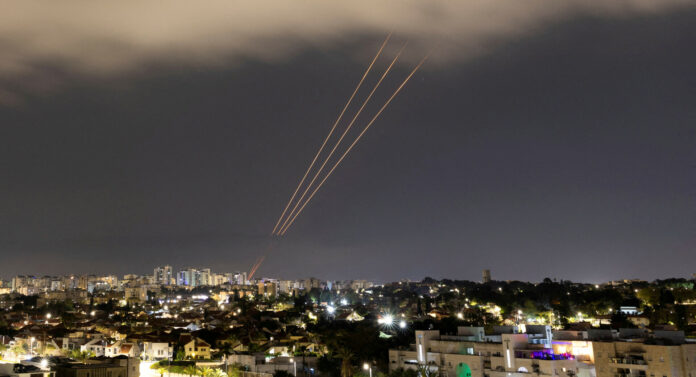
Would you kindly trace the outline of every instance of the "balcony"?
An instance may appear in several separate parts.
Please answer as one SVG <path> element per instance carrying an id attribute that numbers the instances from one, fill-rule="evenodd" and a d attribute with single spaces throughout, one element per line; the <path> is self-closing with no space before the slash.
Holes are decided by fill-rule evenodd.
<path id="1" fill-rule="evenodd" d="M 647 370 L 648 365 L 646 361 L 642 359 L 632 358 L 611 358 L 609 362 L 618 368 L 622 368 L 642 370 Z"/>

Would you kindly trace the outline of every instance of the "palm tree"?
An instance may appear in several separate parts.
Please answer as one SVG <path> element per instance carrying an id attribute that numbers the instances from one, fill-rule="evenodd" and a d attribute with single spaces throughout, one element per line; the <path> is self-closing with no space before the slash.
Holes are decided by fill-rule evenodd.
<path id="1" fill-rule="evenodd" d="M 349 349 L 345 348 L 340 348 L 337 353 L 336 356 L 341 359 L 341 377 L 352 377 L 353 373 L 353 369 L 351 361 L 354 355 Z M 420 376 L 423 377 L 428 377 L 426 376 Z"/>
<path id="2" fill-rule="evenodd" d="M 418 377 L 438 377 L 438 372 L 431 369 L 430 366 L 426 365 L 419 365 L 418 367 L 417 374 L 418 372 Z"/>
<path id="3" fill-rule="evenodd" d="M 184 373 L 190 376 L 198 375 L 199 373 L 199 369 L 194 365 L 190 365 L 184 368 Z"/>
<path id="4" fill-rule="evenodd" d="M 303 373 L 306 377 L 305 359 L 307 348 L 305 345 L 301 345 L 300 347 L 299 345 L 299 350 L 302 354 L 302 365 Z"/>
<path id="5" fill-rule="evenodd" d="M 208 377 L 228 377 L 226 373 L 220 369 L 216 368 L 215 368 L 213 369 L 212 369 Z"/>
<path id="6" fill-rule="evenodd" d="M 199 374 L 203 377 L 209 377 L 212 375 L 213 371 L 213 369 L 209 367 L 202 367 L 201 369 L 200 367 Z"/>

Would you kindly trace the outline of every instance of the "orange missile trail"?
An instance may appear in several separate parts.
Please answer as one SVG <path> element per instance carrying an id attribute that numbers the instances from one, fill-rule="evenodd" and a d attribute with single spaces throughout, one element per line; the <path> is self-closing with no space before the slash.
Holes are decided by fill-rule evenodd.
<path id="1" fill-rule="evenodd" d="M 338 140 L 329 153 L 322 164 L 318 169 L 291 211 L 290 212 L 280 228 L 281 230 L 284 229 L 307 194 L 312 187 L 343 140 L 348 133 L 359 116 L 374 94 L 394 65 L 398 60 L 406 45 L 405 43 L 404 45 L 384 72 L 371 91 L 366 98 L 361 106 L 339 138 Z"/>
<path id="2" fill-rule="evenodd" d="M 254 263 L 251 267 L 247 276 L 247 280 L 250 280 L 250 276 L 253 276 L 253 274 L 255 271 L 256 267 L 261 259 L 261 257 L 257 257 L 257 258 Z"/>
<path id="3" fill-rule="evenodd" d="M 406 78 L 370 121 L 333 166 L 304 202 L 297 212 L 296 212 L 287 225 L 282 228 L 279 234 L 284 235 L 297 217 L 322 186 L 328 178 L 340 164 L 347 155 L 386 108 L 423 64 L 427 59 L 429 55 L 428 53 L 418 64 Z"/>
<path id="4" fill-rule="evenodd" d="M 392 34 L 393 33 L 389 33 L 383 42 L 378 51 L 367 68 L 355 89 L 342 110 L 323 142 L 297 186 L 297 187 L 291 197 L 277 221 L 273 229 L 272 234 L 275 234 L 288 209 L 293 202 L 296 196 L 306 179 L 308 175 L 327 143 L 358 91 L 370 71 L 390 39 Z"/>
<path id="5" fill-rule="evenodd" d="M 258 257 L 257 261 L 254 265 L 250 271 L 248 275 L 247 280 L 251 280 L 253 277 L 253 276 L 258 269 L 261 265 L 265 259 L 265 256 L 263 256 L 259 258 Z"/>

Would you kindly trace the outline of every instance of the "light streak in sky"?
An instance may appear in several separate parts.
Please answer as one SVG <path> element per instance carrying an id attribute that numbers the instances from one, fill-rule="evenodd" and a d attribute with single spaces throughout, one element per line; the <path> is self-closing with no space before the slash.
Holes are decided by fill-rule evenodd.
<path id="1" fill-rule="evenodd" d="M 312 192 L 299 209 L 285 226 L 280 230 L 279 234 L 284 235 L 299 215 L 326 181 L 362 137 L 375 121 L 387 107 L 403 88 L 406 84 L 425 62 L 429 56 L 429 54 L 427 54 L 404 80 L 396 90 L 375 115 L 356 138 L 353 142 L 341 156 Z"/>
<path id="2" fill-rule="evenodd" d="M 358 84 L 351 95 L 323 142 L 300 181 L 291 197 L 277 221 L 273 229 L 272 234 L 275 234 L 278 227 L 303 184 L 308 175 L 324 148 L 352 101 L 375 63 L 390 39 L 391 37 L 391 32 L 385 39 L 378 51 L 364 73 Z"/>
<path id="3" fill-rule="evenodd" d="M 305 189 L 293 208 L 290 212 L 280 228 L 281 230 L 286 227 L 286 226 L 305 197 L 314 184 L 329 161 L 361 113 L 385 78 L 391 70 L 394 65 L 398 60 L 406 45 L 404 45 L 384 72 L 371 91 L 366 98 L 361 106 L 329 153 L 325 158 L 323 163 L 315 173 L 312 179 Z M 280 234 L 279 232 L 275 234 Z"/>

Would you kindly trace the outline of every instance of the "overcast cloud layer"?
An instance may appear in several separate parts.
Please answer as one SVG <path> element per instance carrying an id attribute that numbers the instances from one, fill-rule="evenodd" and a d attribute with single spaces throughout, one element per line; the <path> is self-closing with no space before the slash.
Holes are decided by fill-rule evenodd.
<path id="1" fill-rule="evenodd" d="M 343 39 L 361 33 L 387 33 L 392 30 L 411 41 L 410 57 L 420 56 L 434 45 L 440 47 L 433 58 L 442 62 L 455 61 L 484 51 L 490 42 L 510 36 L 518 37 L 552 22 L 558 22 L 571 15 L 591 13 L 598 16 L 622 17 L 649 12 L 660 12 L 695 2 L 687 0 L 572 0 L 562 1 L 540 0 L 461 0 L 392 0 L 312 1 L 276 0 L 267 2 L 215 0 L 198 3 L 182 0 L 162 1 L 5 1 L 0 16 L 0 104 L 19 103 L 25 93 L 45 92 L 78 75 L 112 75 L 148 66 L 165 66 L 172 63 L 198 65 L 230 65 L 240 58 L 273 59 L 285 57 L 306 46 L 339 42 Z"/>

